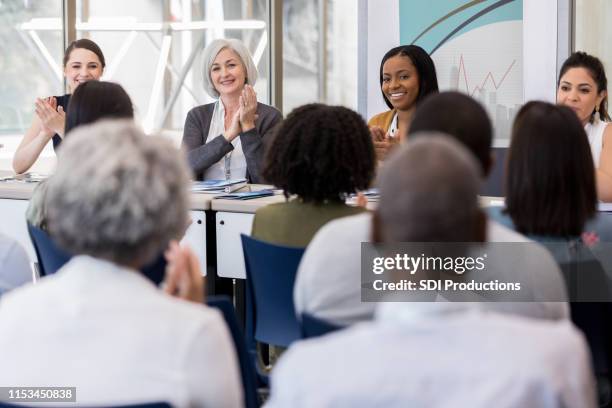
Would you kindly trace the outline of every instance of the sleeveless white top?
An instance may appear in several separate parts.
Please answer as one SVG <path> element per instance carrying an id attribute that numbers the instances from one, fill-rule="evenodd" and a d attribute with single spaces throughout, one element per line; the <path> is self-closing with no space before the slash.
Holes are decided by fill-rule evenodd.
<path id="1" fill-rule="evenodd" d="M 588 122 L 585 126 L 585 130 L 587 134 L 589 143 L 591 148 L 595 168 L 599 167 L 600 156 L 602 151 L 603 141 L 603 135 L 606 127 L 608 123 L 600 120 L 596 118 L 593 123 Z"/>

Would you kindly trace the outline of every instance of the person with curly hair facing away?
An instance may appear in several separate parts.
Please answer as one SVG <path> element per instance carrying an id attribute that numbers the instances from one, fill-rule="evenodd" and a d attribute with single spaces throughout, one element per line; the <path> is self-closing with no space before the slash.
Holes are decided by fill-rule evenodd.
<path id="1" fill-rule="evenodd" d="M 369 187 L 375 171 L 375 155 L 368 127 L 359 114 L 345 107 L 309 104 L 294 109 L 278 129 L 265 157 L 263 175 L 266 181 L 284 190 L 287 201 L 260 208 L 255 215 L 252 232 L 252 237 L 280 245 L 299 247 L 306 247 L 319 228 L 331 220 L 359 213 L 365 209 L 345 204 L 345 196 Z"/>

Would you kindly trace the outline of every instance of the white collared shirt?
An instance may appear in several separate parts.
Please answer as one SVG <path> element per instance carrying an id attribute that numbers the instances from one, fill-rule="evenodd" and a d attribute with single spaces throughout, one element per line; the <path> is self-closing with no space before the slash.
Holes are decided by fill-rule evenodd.
<path id="1" fill-rule="evenodd" d="M 231 338 L 218 311 L 170 297 L 159 290 L 139 273 L 105 261 L 84 256 L 74 258 L 55 275 L 44 278 L 37 285 L 29 285 L 13 291 L 0 299 L 0 384 L 4 386 L 69 386 L 77 388 L 77 404 L 82 405 L 105 406 L 165 401 L 177 407 L 242 407 L 242 387 Z"/>
<path id="2" fill-rule="evenodd" d="M 566 320 L 555 322 L 484 312 L 470 304 L 446 303 L 388 303 L 381 306 L 375 322 L 359 324 L 334 334 L 294 344 L 282 357 L 273 370 L 271 396 L 266 407 L 318 408 L 345 407 L 428 407 L 499 407 L 587 408 L 595 406 L 595 387 L 591 372 L 590 355 L 582 335 Z"/>

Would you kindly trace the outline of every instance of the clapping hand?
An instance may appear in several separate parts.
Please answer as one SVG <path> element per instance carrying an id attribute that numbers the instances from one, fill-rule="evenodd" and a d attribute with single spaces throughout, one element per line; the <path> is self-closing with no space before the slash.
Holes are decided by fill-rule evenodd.
<path id="1" fill-rule="evenodd" d="M 247 84 L 243 88 L 239 103 L 240 105 L 240 121 L 242 132 L 246 132 L 254 128 L 255 124 L 257 107 L 257 97 L 253 87 Z"/>
<path id="2" fill-rule="evenodd" d="M 200 303 L 204 303 L 204 281 L 199 264 L 198 259 L 191 249 L 187 247 L 181 247 L 176 241 L 172 241 L 165 255 L 167 262 L 166 273 L 163 286 L 166 293 L 184 300 Z"/>
<path id="3" fill-rule="evenodd" d="M 388 136 L 383 129 L 377 126 L 371 126 L 370 130 L 376 154 L 377 160 L 384 161 L 387 156 L 392 149 L 399 144 L 398 138 Z"/>
<path id="4" fill-rule="evenodd" d="M 236 111 L 232 118 L 229 128 L 226 129 L 224 136 L 228 142 L 232 142 L 242 131 L 241 123 L 240 122 L 241 108 L 237 111 Z"/>
<path id="5" fill-rule="evenodd" d="M 51 137 L 56 133 L 63 137 L 65 124 L 65 113 L 62 107 L 57 105 L 57 101 L 55 97 L 44 98 L 46 99 L 37 98 L 35 104 L 35 111 L 41 123 L 42 131 L 46 136 Z"/>

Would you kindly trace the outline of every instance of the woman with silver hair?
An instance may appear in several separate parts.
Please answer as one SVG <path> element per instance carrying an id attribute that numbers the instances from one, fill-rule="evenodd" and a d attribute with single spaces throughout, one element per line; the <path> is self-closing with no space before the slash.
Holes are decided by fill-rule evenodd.
<path id="1" fill-rule="evenodd" d="M 0 316 L 0 358 L 4 368 L 0 373 L 0 383 L 38 384 L 64 384 L 77 388 L 79 405 L 111 406 L 163 400 L 175 407 L 242 407 L 242 394 L 237 362 L 229 334 L 220 315 L 202 304 L 203 298 L 203 280 L 195 254 L 172 241 L 183 235 L 188 223 L 188 169 L 179 151 L 168 141 L 158 137 L 147 137 L 129 121 L 106 121 L 75 129 L 62 144 L 56 172 L 49 180 L 46 199 L 49 231 L 55 241 L 65 250 L 76 255 L 55 274 L 34 285 L 3 295 Z M 137 271 L 169 245 L 165 294 Z"/>
<path id="2" fill-rule="evenodd" d="M 208 45 L 203 54 L 203 81 L 206 92 L 218 101 L 195 107 L 189 112 L 185 123 L 182 144 L 187 151 L 188 161 L 198 180 L 212 179 L 246 178 L 253 183 L 262 183 L 261 171 L 264 141 L 271 135 L 273 127 L 283 119 L 281 113 L 273 107 L 258 102 L 253 86 L 258 78 L 257 70 L 248 50 L 239 39 L 216 39 Z"/>

